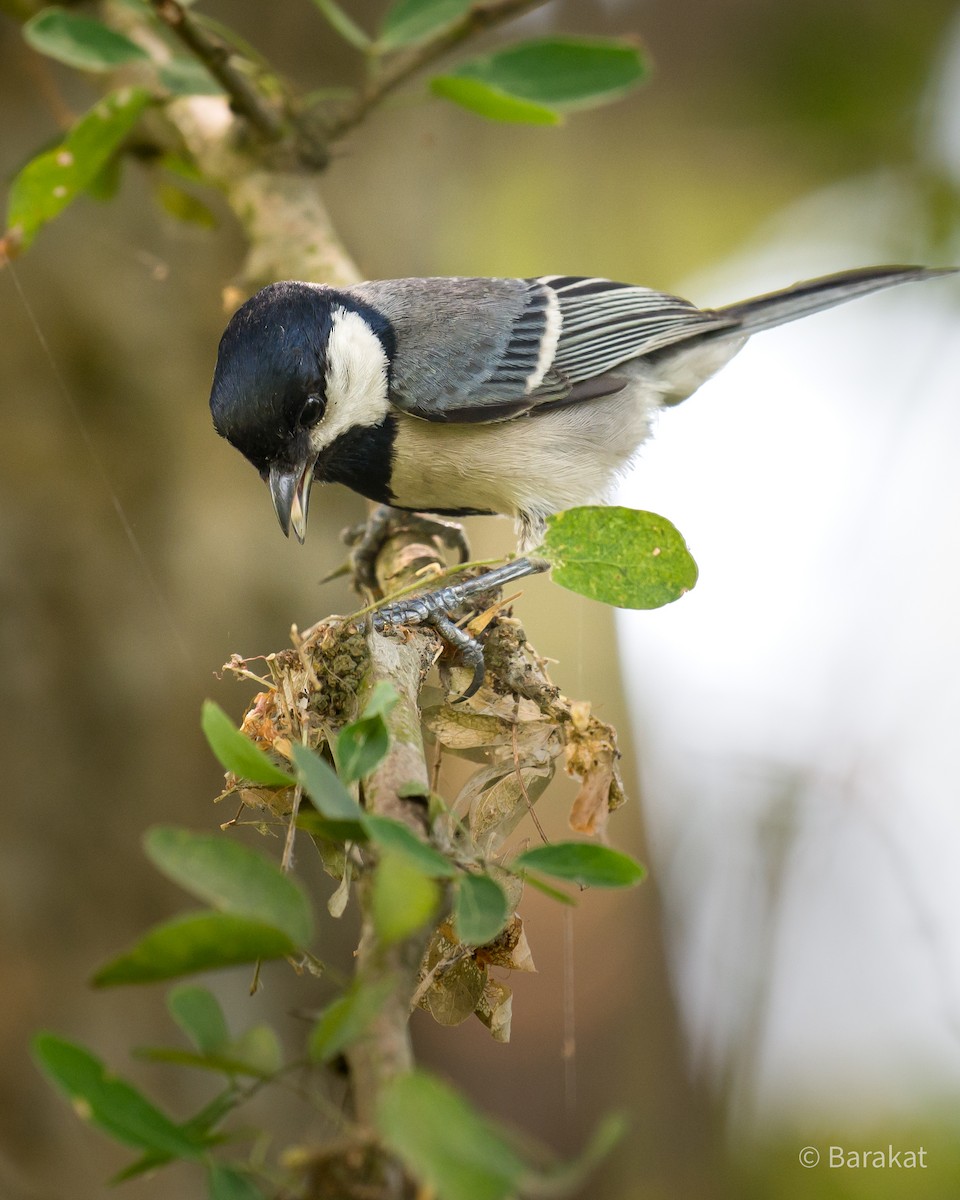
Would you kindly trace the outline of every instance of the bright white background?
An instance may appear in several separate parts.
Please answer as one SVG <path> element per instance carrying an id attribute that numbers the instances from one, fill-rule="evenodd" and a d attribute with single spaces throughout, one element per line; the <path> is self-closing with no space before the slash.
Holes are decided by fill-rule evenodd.
<path id="1" fill-rule="evenodd" d="M 960 281 L 950 278 L 897 289 L 756 337 L 724 371 L 684 405 L 663 415 L 654 441 L 620 495 L 623 503 L 662 512 L 680 526 L 700 566 L 699 585 L 679 602 L 657 614 L 623 613 L 619 623 L 625 679 L 643 739 L 639 754 L 649 829 L 665 901 L 674 980 L 697 1061 L 729 1085 L 735 1122 L 906 1113 L 960 1095 L 960 514 Z M 751 251 L 709 279 L 691 280 L 684 293 L 700 303 L 732 301 L 823 272 L 878 261 L 870 237 L 899 206 L 909 222 L 909 201 L 879 177 L 813 197 L 770 228 Z M 940 126 L 940 145 L 950 145 L 950 129 Z"/>

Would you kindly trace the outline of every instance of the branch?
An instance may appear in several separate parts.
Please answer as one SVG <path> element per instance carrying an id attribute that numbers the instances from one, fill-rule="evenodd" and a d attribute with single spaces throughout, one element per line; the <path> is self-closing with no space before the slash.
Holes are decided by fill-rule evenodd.
<path id="1" fill-rule="evenodd" d="M 327 130 L 328 140 L 335 141 L 357 125 L 393 91 L 412 77 L 474 35 L 491 29 L 507 21 L 546 4 L 550 0 L 482 0 L 471 7 L 461 19 L 431 39 L 407 53 L 394 58 L 374 76 L 368 86 Z"/>
<path id="2" fill-rule="evenodd" d="M 275 110 L 267 104 L 248 78 L 233 66 L 229 47 L 219 38 L 205 30 L 182 6 L 178 0 L 149 0 L 157 15 L 189 49 L 217 80 L 228 94 L 233 111 L 247 120 L 263 139 L 269 142 L 279 141 L 286 133 L 286 126 Z"/>
<path id="3" fill-rule="evenodd" d="M 371 908 L 372 877 L 360 879 L 358 889 L 362 918 L 361 933 L 356 956 L 356 982 L 361 986 L 376 989 L 386 982 L 390 992 L 365 1035 L 347 1048 L 354 1116 L 362 1127 L 373 1128 L 380 1096 L 390 1079 L 413 1068 L 413 1055 L 409 1032 L 410 998 L 416 988 L 420 965 L 433 931 L 430 924 L 394 945 L 385 946 L 376 933 Z M 387 638 L 372 632 L 367 639 L 369 658 L 358 698 L 359 708 L 378 682 L 387 679 L 397 690 L 401 699 L 386 718 L 391 737 L 389 753 L 363 785 L 367 811 L 399 819 L 414 827 L 421 838 L 427 840 L 426 811 L 422 797 L 408 799 L 398 794 L 403 784 L 417 784 L 425 797 L 429 789 L 420 722 L 419 695 L 423 678 L 437 647 L 433 636 L 412 631 L 407 639 Z"/>

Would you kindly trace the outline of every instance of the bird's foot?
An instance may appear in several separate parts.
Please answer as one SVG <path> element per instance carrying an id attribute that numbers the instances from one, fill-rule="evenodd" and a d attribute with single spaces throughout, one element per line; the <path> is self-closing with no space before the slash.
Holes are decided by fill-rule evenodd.
<path id="1" fill-rule="evenodd" d="M 456 554 L 461 564 L 469 559 L 469 548 L 461 525 L 423 516 L 417 513 L 382 505 L 377 507 L 367 521 L 343 531 L 343 540 L 351 547 L 350 566 L 357 584 L 372 594 L 383 594 L 377 574 L 377 561 L 386 543 L 396 535 L 412 533 L 422 538 L 424 543 L 438 552 L 430 557 L 435 559 L 442 549 Z"/>
<path id="2" fill-rule="evenodd" d="M 462 701 L 474 695 L 482 684 L 485 670 L 482 645 L 472 634 L 455 623 L 452 614 L 476 597 L 500 588 L 511 582 L 548 569 L 550 564 L 546 560 L 520 557 L 477 576 L 430 592 L 393 601 L 378 608 L 371 615 L 373 627 L 379 632 L 398 626 L 425 625 L 433 628 L 448 645 L 452 646 L 466 666 L 473 668 L 473 677 L 465 692 L 457 700 Z"/>

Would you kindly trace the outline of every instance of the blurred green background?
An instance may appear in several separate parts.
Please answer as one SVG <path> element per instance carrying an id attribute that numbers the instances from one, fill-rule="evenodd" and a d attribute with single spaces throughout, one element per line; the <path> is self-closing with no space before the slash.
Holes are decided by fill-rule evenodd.
<path id="1" fill-rule="evenodd" d="M 225 317 L 220 298 L 244 254 L 240 234 L 214 195 L 220 228 L 208 233 L 175 223 L 154 205 L 147 169 L 128 166 L 119 199 L 107 207 L 83 200 L 47 229 L 12 274 L 0 271 L 0 489 L 0 635 L 5 669 L 4 816 L 0 855 L 0 1196 L 95 1198 L 126 1156 L 79 1123 L 36 1072 L 27 1054 L 30 1034 L 45 1027 L 84 1042 L 179 1113 L 208 1098 L 211 1083 L 127 1059 L 129 1047 L 174 1039 L 160 989 L 95 995 L 84 983 L 94 968 L 148 925 L 186 906 L 182 896 L 147 867 L 139 846 L 143 829 L 161 821 L 206 830 L 234 814 L 211 807 L 222 778 L 199 733 L 200 701 L 210 695 L 238 716 L 250 691 L 215 674 L 233 651 L 249 657 L 284 647 L 289 628 L 355 606 L 344 586 L 317 582 L 343 558 L 337 531 L 363 514 L 361 500 L 336 488 L 314 496 L 307 547 L 285 543 L 256 474 L 212 432 L 205 398 Z M 344 143 L 323 184 L 334 221 L 365 275 L 587 273 L 675 289 L 736 253 L 769 219 L 818 188 L 882 169 L 916 197 L 918 221 L 907 230 L 891 220 L 884 258 L 944 262 L 960 225 L 955 179 L 928 151 L 929 91 L 960 17 L 955 0 L 735 0 L 556 3 L 504 32 L 639 33 L 656 63 L 652 80 L 627 101 L 549 130 L 493 126 L 409 88 Z M 457 1080 L 480 1103 L 562 1153 L 582 1144 L 601 1113 L 617 1108 L 631 1117 L 628 1136 L 583 1194 L 608 1199 L 756 1196 L 945 1197 L 960 1194 L 955 1115 L 941 1109 L 865 1141 L 924 1140 L 934 1166 L 904 1182 L 892 1173 L 802 1171 L 795 1160 L 810 1131 L 729 1131 L 725 1091 L 691 1068 L 662 936 L 656 860 L 644 842 L 643 804 L 632 754 L 643 730 L 632 731 L 621 690 L 612 615 L 534 579 L 519 607 L 534 645 L 557 662 L 555 680 L 619 727 L 631 804 L 612 820 L 612 841 L 648 859 L 652 878 L 629 897 L 585 895 L 569 928 L 557 908 L 530 896 L 523 907 L 539 975 L 515 981 L 513 1044 L 497 1047 L 477 1024 L 443 1031 L 418 1018 L 415 1031 L 424 1061 Z M 13 22 L 0 17 L 0 160 L 4 180 L 57 131 L 62 105 L 82 111 L 96 93 L 68 70 L 37 62 Z M 350 83 L 358 66 L 306 0 L 264 6 L 255 0 L 208 1 L 203 10 L 235 26 L 306 89 Z M 319 1003 L 325 991 L 271 969 L 262 995 L 248 1000 L 243 971 L 215 983 L 237 1025 L 280 1010 L 292 1039 L 303 1027 L 295 1012 Z M 194 1197 L 199 1184 L 181 1169 L 126 1186 L 132 1197 Z M 469 527 L 477 553 L 506 552 L 513 544 L 507 522 L 476 518 Z M 540 804 L 549 832 L 562 835 L 571 790 L 560 783 Z M 294 1138 L 299 1118 L 270 1104 L 261 1119 Z M 347 963 L 355 931 L 347 918 L 330 955 Z M 346 6 L 369 27 L 383 7 L 370 2 Z M 561 1058 L 570 1031 L 569 1000 L 575 1013 L 576 1056 Z M 134 530 L 136 551 L 117 516 L 114 496 Z M 329 884 L 300 856 L 322 891 Z"/>

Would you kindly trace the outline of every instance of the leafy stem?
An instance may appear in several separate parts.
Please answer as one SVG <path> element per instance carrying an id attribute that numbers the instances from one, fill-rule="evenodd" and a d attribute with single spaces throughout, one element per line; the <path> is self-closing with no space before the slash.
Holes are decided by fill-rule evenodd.
<path id="1" fill-rule="evenodd" d="M 412 77 L 474 35 L 487 31 L 511 19 L 545 5 L 549 0 L 483 0 L 473 5 L 461 18 L 411 50 L 391 57 L 373 74 L 365 88 L 329 127 L 327 132 L 330 141 L 335 141 L 359 124 L 392 92 Z"/>

